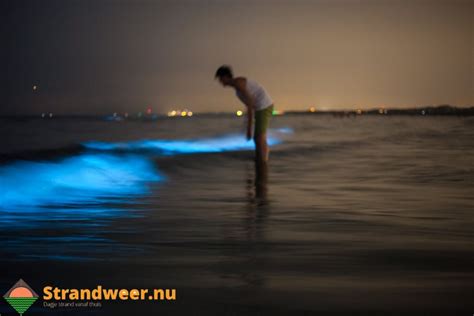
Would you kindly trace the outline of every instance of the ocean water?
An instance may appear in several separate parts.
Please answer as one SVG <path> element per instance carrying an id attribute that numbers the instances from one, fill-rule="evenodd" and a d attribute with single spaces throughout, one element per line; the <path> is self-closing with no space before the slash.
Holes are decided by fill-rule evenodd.
<path id="1" fill-rule="evenodd" d="M 135 312 L 193 315 L 396 315 L 472 315 L 474 307 L 474 119 L 467 117 L 387 116 L 336 117 L 320 115 L 290 115 L 273 117 L 269 135 L 271 150 L 269 167 L 263 177 L 253 163 L 253 144 L 244 140 L 243 118 L 222 115 L 184 118 L 165 118 L 150 122 L 116 122 L 87 119 L 1 119 L 0 172 L 0 286 L 6 290 L 21 277 L 34 288 L 50 282 L 65 287 L 94 286 L 98 284 L 128 288 L 172 287 L 177 289 L 178 301 L 171 303 L 130 302 L 106 303 L 101 309 L 71 310 L 67 314 L 123 314 Z M 65 313 L 60 309 L 50 310 L 37 303 L 30 310 L 38 314 Z M 0 313 L 8 313 L 7 307 L 1 305 Z"/>

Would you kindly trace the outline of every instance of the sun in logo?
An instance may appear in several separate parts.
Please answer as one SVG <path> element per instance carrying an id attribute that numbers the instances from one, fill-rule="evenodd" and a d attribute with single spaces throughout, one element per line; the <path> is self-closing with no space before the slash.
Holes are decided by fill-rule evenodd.
<path id="1" fill-rule="evenodd" d="M 38 299 L 38 296 L 33 289 L 21 279 L 4 295 L 5 300 L 21 315 Z"/>

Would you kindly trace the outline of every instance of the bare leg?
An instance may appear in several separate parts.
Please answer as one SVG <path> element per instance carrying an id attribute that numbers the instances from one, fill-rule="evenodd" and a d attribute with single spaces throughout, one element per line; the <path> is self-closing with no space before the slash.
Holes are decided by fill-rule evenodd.
<path id="1" fill-rule="evenodd" d="M 266 139 L 266 133 L 262 133 L 264 134 L 257 135 L 255 139 L 256 151 L 256 162 L 262 164 L 267 162 L 269 157 L 269 152 L 268 145 Z"/>
<path id="2" fill-rule="evenodd" d="M 266 133 L 262 134 L 262 144 L 263 160 L 266 162 L 268 162 L 269 158 L 269 147 L 267 141 Z"/>

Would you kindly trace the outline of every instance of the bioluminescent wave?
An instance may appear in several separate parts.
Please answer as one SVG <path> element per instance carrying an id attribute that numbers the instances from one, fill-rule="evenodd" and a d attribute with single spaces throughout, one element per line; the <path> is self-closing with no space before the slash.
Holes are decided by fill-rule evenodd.
<path id="1" fill-rule="evenodd" d="M 162 179 L 155 169 L 151 160 L 146 155 L 126 154 L 117 155 L 89 152 L 61 160 L 40 162 L 30 161 L 17 161 L 0 167 L 0 207 L 4 210 L 18 210 L 46 206 L 69 207 L 114 202 L 119 198 L 123 197 L 123 203 L 127 201 L 126 197 L 146 193 L 150 182 L 155 182 Z M 254 148 L 253 141 L 246 140 L 242 135 L 231 134 L 222 137 L 182 140 L 144 140 L 128 142 L 103 142 L 91 141 L 83 144 L 84 148 L 102 151 L 133 151 L 146 150 L 166 155 L 177 154 L 204 153 L 214 153 L 227 151 L 250 150 Z M 273 145 L 281 143 L 281 135 L 293 132 L 286 127 L 269 131 L 268 145 Z"/>
<path id="2" fill-rule="evenodd" d="M 241 135 L 232 134 L 220 137 L 199 139 L 179 140 L 143 140 L 127 142 L 109 142 L 91 141 L 83 143 L 83 146 L 89 149 L 109 151 L 117 150 L 120 151 L 137 151 L 142 150 L 155 151 L 165 155 L 178 154 L 205 153 L 213 153 L 229 151 L 250 150 L 254 148 L 254 144 L 252 140 L 247 140 Z M 267 143 L 271 146 L 281 143 L 280 135 L 290 133 L 293 131 L 288 128 L 283 128 L 270 131 Z"/>
<path id="3" fill-rule="evenodd" d="M 118 198 L 124 198 L 134 195 L 146 193 L 148 189 L 148 182 L 159 182 L 162 178 L 155 169 L 151 161 L 143 157 L 135 155 L 85 154 L 84 154 L 54 162 L 39 162 L 23 161 L 13 163 L 0 167 L 0 208 L 18 210 L 46 206 L 65 206 L 72 207 L 83 204 L 93 204 L 114 201 Z"/>
<path id="4" fill-rule="evenodd" d="M 82 144 L 86 151 L 67 158 L 52 160 L 18 160 L 0 166 L 0 229 L 7 230 L 11 227 L 20 228 L 46 227 L 60 224 L 69 228 L 101 226 L 111 218 L 135 216 L 134 212 L 129 212 L 121 205 L 133 203 L 134 199 L 148 193 L 151 183 L 163 180 L 163 176 L 158 173 L 152 160 L 153 155 L 165 155 L 203 153 L 215 153 L 227 151 L 254 150 L 253 141 L 248 141 L 240 134 L 232 134 L 221 137 L 177 140 L 143 140 L 128 142 L 89 142 Z M 281 144 L 284 135 L 293 132 L 288 127 L 269 131 L 269 145 Z"/>

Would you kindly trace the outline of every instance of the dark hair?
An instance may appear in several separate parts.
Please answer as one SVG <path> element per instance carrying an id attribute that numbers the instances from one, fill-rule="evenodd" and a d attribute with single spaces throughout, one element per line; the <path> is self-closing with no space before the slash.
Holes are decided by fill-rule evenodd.
<path id="1" fill-rule="evenodd" d="M 233 77 L 233 74 L 231 66 L 227 65 L 221 65 L 217 70 L 215 74 L 215 78 L 226 76 Z"/>

